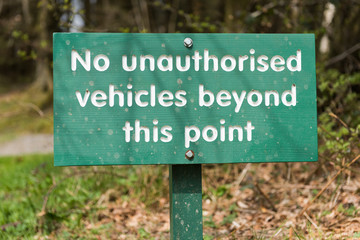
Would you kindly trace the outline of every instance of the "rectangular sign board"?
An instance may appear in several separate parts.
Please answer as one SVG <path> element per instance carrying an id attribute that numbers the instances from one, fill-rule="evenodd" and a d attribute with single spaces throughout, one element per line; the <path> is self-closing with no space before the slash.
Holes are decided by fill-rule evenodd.
<path id="1" fill-rule="evenodd" d="M 85 165 L 165 164 L 245 163 L 250 162 L 292 162 L 317 160 L 317 130 L 315 52 L 314 34 L 133 34 L 111 33 L 54 33 L 53 61 L 54 71 L 54 166 Z"/>

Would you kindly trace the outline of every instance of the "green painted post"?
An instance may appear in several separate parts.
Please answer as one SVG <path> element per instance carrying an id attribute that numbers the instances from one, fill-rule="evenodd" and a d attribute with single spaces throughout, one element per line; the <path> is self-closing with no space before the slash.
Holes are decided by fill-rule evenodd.
<path id="1" fill-rule="evenodd" d="M 196 164 L 192 165 L 170 165 L 169 167 L 170 175 L 169 173 L 170 183 L 170 235 L 172 240 L 178 239 L 183 240 L 189 239 L 190 240 L 194 240 L 203 239 L 203 230 L 202 207 L 202 181 L 201 164 Z"/>

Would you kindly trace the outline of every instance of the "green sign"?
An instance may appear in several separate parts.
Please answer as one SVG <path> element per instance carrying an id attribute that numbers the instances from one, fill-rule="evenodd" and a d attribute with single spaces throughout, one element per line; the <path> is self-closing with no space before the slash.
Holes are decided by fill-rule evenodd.
<path id="1" fill-rule="evenodd" d="M 317 161 L 317 151 L 316 84 L 314 34 L 131 34 L 109 33 L 54 33 L 54 150 L 56 166 L 81 165 L 142 164 L 182 164 Z"/>

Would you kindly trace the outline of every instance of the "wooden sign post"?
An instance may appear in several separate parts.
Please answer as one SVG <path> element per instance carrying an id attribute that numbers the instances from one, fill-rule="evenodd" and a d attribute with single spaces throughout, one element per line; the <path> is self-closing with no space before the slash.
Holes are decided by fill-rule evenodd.
<path id="1" fill-rule="evenodd" d="M 316 84 L 314 34 L 131 34 L 109 33 L 54 33 L 54 166 L 95 165 L 123 165 L 168 164 L 170 168 L 170 191 L 171 235 L 173 239 L 202 239 L 201 164 L 216 163 L 282 162 L 317 161 Z"/>

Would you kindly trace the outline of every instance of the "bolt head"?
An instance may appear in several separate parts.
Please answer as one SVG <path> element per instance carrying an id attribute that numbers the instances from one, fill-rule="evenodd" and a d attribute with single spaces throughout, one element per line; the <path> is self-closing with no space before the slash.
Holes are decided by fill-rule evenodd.
<path id="1" fill-rule="evenodd" d="M 191 160 L 193 159 L 195 155 L 193 151 L 191 150 L 187 150 L 189 151 L 186 151 L 185 155 L 186 159 Z"/>
<path id="2" fill-rule="evenodd" d="M 184 41 L 184 46 L 188 48 L 191 48 L 193 45 L 193 40 L 190 38 L 185 38 Z"/>

